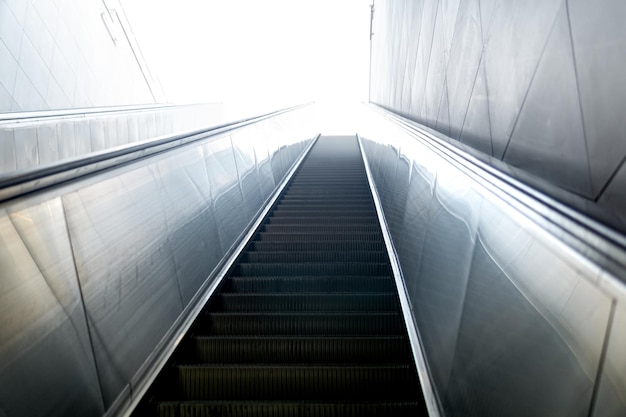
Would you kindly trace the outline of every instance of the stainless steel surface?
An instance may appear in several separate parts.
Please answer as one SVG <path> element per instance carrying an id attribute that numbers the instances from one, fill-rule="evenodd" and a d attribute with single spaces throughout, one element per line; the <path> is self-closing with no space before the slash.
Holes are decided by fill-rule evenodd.
<path id="1" fill-rule="evenodd" d="M 249 224 L 283 178 L 268 177 L 269 154 L 282 161 L 281 168 L 289 169 L 313 136 L 306 122 L 309 113 L 303 109 L 263 120 L 249 127 L 254 134 L 243 133 L 240 128 L 165 152 L 57 187 L 6 202 L 0 206 L 0 292 L 2 316 L 8 318 L 0 328 L 0 414 L 9 416 L 34 415 L 102 415 L 107 409 L 127 404 L 153 356 L 175 333 L 171 326 L 197 307 L 199 289 L 209 287 L 224 257 L 241 239 Z M 257 192 L 243 197 L 242 190 L 250 190 L 257 183 Z"/>
<path id="2" fill-rule="evenodd" d="M 537 201 L 522 205 L 516 200 L 519 190 L 503 184 L 495 188 L 488 186 L 487 173 L 475 176 L 471 169 L 445 157 L 444 148 L 431 147 L 406 131 L 370 116 L 360 135 L 393 240 L 433 385 L 446 415 L 517 416 L 587 416 L 593 403 L 597 410 L 605 403 L 604 415 L 622 415 L 626 410 L 626 402 L 622 401 L 624 370 L 622 360 L 624 328 L 618 324 L 623 301 L 624 283 L 606 270 L 611 262 L 597 263 L 585 239 L 571 246 L 572 236 L 586 235 L 572 230 L 579 226 L 570 224 L 572 233 L 569 237 L 541 221 L 551 210 Z M 610 258 L 617 249 L 586 232 L 598 251 L 603 246 Z M 622 271 L 620 277 L 624 275 L 624 264 L 612 271 Z M 614 302 L 617 307 L 614 321 L 612 316 Z M 611 333 L 606 332 L 613 321 Z"/>
<path id="3" fill-rule="evenodd" d="M 118 146 L 201 129 L 211 126 L 215 127 L 224 122 L 223 109 L 220 103 L 177 106 L 156 106 L 101 109 L 78 109 L 65 111 L 20 113 L 15 119 L 0 118 L 0 132 L 3 132 L 3 143 L 11 148 L 0 162 L 0 176 L 7 176 L 19 169 L 32 169 L 65 161 L 72 157 L 114 148 Z M 26 139 L 22 139 L 21 130 L 36 132 L 38 158 L 27 158 L 31 151 L 19 141 L 27 139 L 32 133 L 26 134 Z M 21 161 L 18 168 L 16 164 L 17 160 Z"/>
<path id="4" fill-rule="evenodd" d="M 623 139 L 623 133 L 626 126 L 622 111 L 626 97 L 626 84 L 622 76 L 626 55 L 625 36 L 622 23 L 626 17 L 626 4 L 618 0 L 604 0 L 597 2 L 589 2 L 578 0 L 571 0 L 568 2 L 573 48 L 575 55 L 579 91 L 587 141 L 590 171 L 594 196 L 599 196 L 612 175 L 622 163 L 626 152 L 626 143 Z"/>
<path id="5" fill-rule="evenodd" d="M 73 257 L 60 198 L 54 198 L 42 203 L 16 210 L 1 209 L 0 215 L 0 313 L 2 320 L 0 331 L 0 413 L 4 416 L 62 416 L 71 415 L 100 416 L 104 410 L 95 366 L 93 359 L 86 319 L 73 261 Z"/>
<path id="6" fill-rule="evenodd" d="M 304 142 L 296 142 L 297 147 L 304 149 L 295 161 L 287 174 L 275 188 L 271 190 L 269 197 L 254 215 L 253 220 L 249 225 L 244 236 L 237 242 L 237 246 L 232 248 L 230 252 L 225 254 L 221 262 L 216 263 L 219 269 L 213 275 L 211 280 L 207 280 L 204 284 L 206 288 L 204 292 L 197 293 L 198 299 L 189 310 L 186 320 L 177 327 L 170 341 L 159 357 L 155 359 L 155 365 L 144 380 L 139 381 L 134 387 L 131 401 L 115 410 L 111 410 L 107 415 L 117 415 L 130 416 L 152 383 L 193 323 L 194 319 L 200 313 L 223 279 L 237 260 L 263 221 L 297 169 L 319 136 L 314 139 Z M 240 135 L 247 135 L 241 131 Z M 261 142 L 255 141 L 256 145 Z M 247 133 L 250 133 L 250 128 Z"/>
<path id="7" fill-rule="evenodd" d="M 39 167 L 40 154 L 36 127 L 29 126 L 15 130 L 13 134 L 15 139 L 18 167 L 19 171 L 0 175 L 0 201 L 8 199 L 56 184 L 100 171 L 125 163 L 163 152 L 204 138 L 208 135 L 216 135 L 306 106 L 306 104 L 215 126 L 207 126 L 203 124 L 201 129 L 154 137 L 140 136 L 146 140 L 135 140 L 127 145 L 94 151 L 93 148 L 103 146 L 96 131 L 102 130 L 91 126 L 93 121 L 86 123 L 75 123 L 75 152 L 77 156 L 68 160 L 58 160 L 50 164 Z M 130 130 L 136 139 L 141 133 L 148 134 L 145 127 L 140 128 L 139 117 L 133 116 L 128 119 Z M 50 138 L 52 143 L 56 143 L 57 138 Z M 282 179 L 282 173 L 276 172 Z"/>
<path id="8" fill-rule="evenodd" d="M 438 417 L 442 416 L 442 408 L 438 397 L 435 392 L 424 353 L 424 349 L 417 330 L 416 324 L 413 319 L 414 315 L 410 298 L 400 264 L 399 258 L 391 236 L 388 220 L 385 216 L 380 198 L 373 177 L 369 162 L 363 148 L 363 144 L 360 137 L 357 136 L 359 143 L 360 152 L 364 160 L 369 185 L 375 205 L 377 214 L 394 277 L 395 283 L 397 289 L 410 343 L 420 382 L 420 385 L 427 409 L 430 417 Z"/>
<path id="9" fill-rule="evenodd" d="M 505 170 L 526 183 L 621 231 L 626 231 L 625 196 L 609 190 L 611 182 L 621 169 L 626 153 L 626 144 L 622 139 L 625 126 L 621 112 L 626 100 L 626 86 L 622 74 L 626 59 L 625 34 L 622 23 L 626 14 L 626 7 L 620 0 L 586 1 L 535 0 L 522 2 L 485 0 L 451 1 L 436 0 L 410 1 L 376 0 L 373 15 L 370 90 L 370 101 L 451 137 L 450 143 L 468 145 L 484 153 L 484 160 L 509 164 Z M 500 170 L 504 165 L 494 163 Z"/>

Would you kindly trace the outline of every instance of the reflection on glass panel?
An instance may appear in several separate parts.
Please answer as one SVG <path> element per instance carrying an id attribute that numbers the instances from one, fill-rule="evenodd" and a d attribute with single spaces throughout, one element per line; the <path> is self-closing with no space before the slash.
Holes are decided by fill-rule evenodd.
<path id="1" fill-rule="evenodd" d="M 455 416 L 477 415 L 486 416 L 585 416 L 589 411 L 611 309 L 611 298 L 597 287 L 599 269 L 567 247 L 412 137 L 388 125 L 383 137 L 365 133 L 364 146 L 402 268 L 415 319 L 434 384 L 446 415 Z M 400 199 L 395 189 L 401 189 L 406 196 Z M 410 167 L 410 178 L 407 183 L 405 166 Z"/>
<path id="2" fill-rule="evenodd" d="M 99 416 L 104 411 L 91 347 L 60 199 L 55 199 L 13 212 L 9 215 L 5 210 L 0 214 L 0 314 L 3 318 L 0 328 L 0 402 L 5 415 L 58 416 L 73 414 Z"/>

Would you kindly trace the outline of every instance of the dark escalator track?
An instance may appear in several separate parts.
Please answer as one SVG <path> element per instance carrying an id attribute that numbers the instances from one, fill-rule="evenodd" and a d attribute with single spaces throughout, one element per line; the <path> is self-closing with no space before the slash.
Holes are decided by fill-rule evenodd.
<path id="1" fill-rule="evenodd" d="M 390 266 L 356 138 L 320 137 L 258 232 L 209 302 L 183 342 L 134 414 L 176 417 L 227 416 L 250 417 L 426 416 L 425 410 Z"/>

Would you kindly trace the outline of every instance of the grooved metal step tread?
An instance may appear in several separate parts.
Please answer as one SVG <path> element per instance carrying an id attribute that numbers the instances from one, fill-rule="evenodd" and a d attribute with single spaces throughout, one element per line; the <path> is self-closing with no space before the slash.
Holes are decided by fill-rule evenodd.
<path id="1" fill-rule="evenodd" d="M 373 219 L 376 219 L 376 212 L 372 209 L 362 209 L 357 210 L 339 209 L 326 210 L 310 208 L 307 210 L 299 210 L 291 208 L 277 208 L 271 213 L 275 216 L 308 217 L 342 216 L 359 216 L 363 217 L 372 216 Z"/>
<path id="2" fill-rule="evenodd" d="M 268 251 L 266 252 L 258 251 L 246 253 L 241 259 L 242 262 L 258 263 L 265 262 L 273 263 L 274 262 L 369 262 L 385 262 L 387 258 L 386 252 L 380 251 L 343 251 L 339 252 L 331 251 L 303 251 L 299 252 L 291 251 Z"/>
<path id="3" fill-rule="evenodd" d="M 256 277 L 231 277 L 224 282 L 223 287 L 223 291 L 241 292 L 272 292 L 276 293 L 289 292 L 345 293 L 358 291 L 363 293 L 370 292 L 390 292 L 395 291 L 395 283 L 392 277 L 335 277 L 331 276 L 307 277 L 288 276 L 280 277 Z"/>
<path id="4" fill-rule="evenodd" d="M 346 401 L 368 398 L 372 400 L 413 400 L 419 387 L 411 366 L 407 365 L 314 366 L 297 365 L 267 366 L 209 365 L 177 365 L 180 394 L 184 400 L 210 400 L 214 399 L 227 400 L 319 400 L 324 401 L 341 400 Z"/>
<path id="5" fill-rule="evenodd" d="M 250 250 L 255 251 L 283 251 L 287 252 L 294 251 L 298 252 L 303 250 L 345 252 L 354 250 L 357 251 L 385 251 L 384 243 L 380 241 L 370 242 L 372 241 L 329 241 L 323 242 L 301 241 L 277 242 L 256 241 L 251 244 Z"/>
<path id="6" fill-rule="evenodd" d="M 196 335 L 210 334 L 219 335 L 298 335 L 302 336 L 321 335 L 325 336 L 342 335 L 360 336 L 371 335 L 400 335 L 403 331 L 403 325 L 401 315 L 397 312 L 368 313 L 360 312 L 325 313 L 287 312 L 260 313 L 238 312 L 214 312 L 207 313 L 199 319 Z"/>
<path id="7" fill-rule="evenodd" d="M 313 262 L 291 263 L 242 263 L 233 268 L 233 274 L 240 276 L 282 276 L 286 275 L 307 276 L 316 276 L 320 275 L 327 276 L 342 276 L 346 275 L 375 276 L 385 275 L 391 273 L 391 269 L 387 262 L 374 263 L 348 262 Z"/>
<path id="8" fill-rule="evenodd" d="M 262 241 L 288 242 L 292 241 L 305 242 L 307 241 L 320 242 L 353 241 L 358 241 L 381 242 L 382 237 L 380 232 L 372 233 L 299 233 L 274 233 L 262 232 L 257 235 L 257 240 Z"/>
<path id="9" fill-rule="evenodd" d="M 375 312 L 392 311 L 397 309 L 396 295 L 392 293 L 362 293 L 358 294 L 350 293 L 339 294 L 317 293 L 291 293 L 265 294 L 219 293 L 212 302 L 210 309 L 214 311 L 237 311 L 258 312 L 281 311 L 316 311 L 320 312 L 359 311 Z"/>
<path id="10" fill-rule="evenodd" d="M 195 362 L 200 363 L 242 363 L 257 364 L 261 363 L 284 364 L 312 363 L 321 364 L 340 364 L 355 363 L 370 364 L 374 363 L 383 364 L 393 364 L 410 363 L 411 359 L 410 350 L 405 338 L 400 336 L 383 337 L 379 336 L 363 337 L 262 337 L 195 337 Z"/>
<path id="11" fill-rule="evenodd" d="M 275 225 L 289 224 L 290 225 L 294 224 L 301 225 L 313 224 L 336 225 L 347 224 L 358 225 L 369 225 L 373 223 L 373 216 L 353 216 L 347 215 L 341 216 L 325 217 L 321 216 L 301 217 L 296 219 L 289 217 L 276 216 L 272 215 L 266 224 Z"/>
<path id="12" fill-rule="evenodd" d="M 262 227 L 265 232 L 276 233 L 308 233 L 312 232 L 321 233 L 331 233 L 335 232 L 342 233 L 370 233 L 379 232 L 380 228 L 375 224 L 342 224 L 334 224 L 330 225 L 324 224 L 268 224 Z"/>
<path id="13" fill-rule="evenodd" d="M 410 402 L 348 402 L 334 403 L 288 402 L 219 402 L 163 402 L 158 404 L 157 417 L 292 417 L 415 417 L 426 416 L 420 413 L 422 404 L 416 401 Z"/>

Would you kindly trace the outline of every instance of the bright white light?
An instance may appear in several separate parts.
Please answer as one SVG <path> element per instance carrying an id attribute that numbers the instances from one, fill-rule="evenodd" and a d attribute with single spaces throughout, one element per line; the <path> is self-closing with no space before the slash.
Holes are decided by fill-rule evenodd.
<path id="1" fill-rule="evenodd" d="M 176 0 L 123 0 L 122 3 L 150 68 L 159 78 L 169 101 L 179 104 L 197 102 L 215 102 L 261 104 L 272 108 L 314 100 L 320 102 L 367 101 L 369 54 L 369 0 L 318 0 L 309 2 L 296 0 Z"/>

